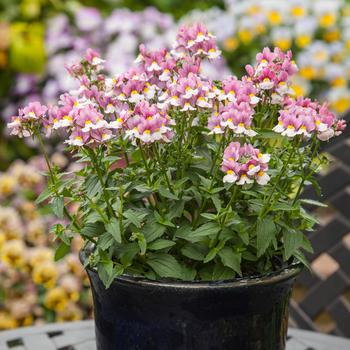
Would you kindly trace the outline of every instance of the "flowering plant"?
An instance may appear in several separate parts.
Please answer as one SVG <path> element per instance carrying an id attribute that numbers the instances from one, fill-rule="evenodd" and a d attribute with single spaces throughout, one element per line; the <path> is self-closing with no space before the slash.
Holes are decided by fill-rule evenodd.
<path id="1" fill-rule="evenodd" d="M 267 48 L 257 55 L 255 65 L 246 67 L 247 75 L 239 79 L 232 75 L 221 81 L 213 81 L 200 74 L 201 60 L 217 58 L 220 54 L 213 36 L 203 25 L 184 26 L 179 29 L 173 50 L 148 51 L 142 44 L 136 65 L 123 74 L 108 79 L 102 72 L 104 60 L 90 48 L 82 61 L 68 68 L 71 75 L 81 83 L 78 89 L 62 95 L 57 106 L 44 106 L 35 101 L 20 111 L 8 125 L 13 135 L 37 137 L 44 151 L 42 132 L 49 136 L 56 132 L 63 132 L 68 148 L 83 166 L 79 171 L 60 173 L 47 158 L 50 182 L 38 201 L 49 200 L 54 213 L 61 218 L 67 216 L 69 225 L 57 224 L 53 229 L 61 241 L 56 257 L 63 256 L 68 250 L 75 232 L 93 247 L 86 263 L 97 270 L 106 287 L 120 274 L 140 275 L 150 279 L 171 278 L 186 280 L 220 280 L 272 271 L 295 259 L 307 264 L 302 252 L 312 249 L 303 231 L 311 230 L 316 220 L 305 211 L 303 204 L 323 205 L 317 202 L 299 198 L 304 185 L 311 182 L 316 185 L 314 174 L 326 160 L 318 153 L 320 143 L 340 134 L 345 126 L 344 120 L 337 121 L 326 105 L 306 98 L 290 98 L 289 78 L 298 70 L 290 52 L 284 54 L 278 47 L 272 51 Z M 74 216 L 65 208 L 75 202 L 80 207 Z"/>

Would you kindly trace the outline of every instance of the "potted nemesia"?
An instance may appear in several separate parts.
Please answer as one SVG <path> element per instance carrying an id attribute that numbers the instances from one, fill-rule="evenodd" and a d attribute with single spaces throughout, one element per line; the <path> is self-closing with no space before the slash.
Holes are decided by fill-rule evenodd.
<path id="1" fill-rule="evenodd" d="M 103 60 L 90 48 L 80 63 L 69 67 L 69 73 L 80 82 L 79 89 L 62 95 L 57 106 L 44 106 L 35 101 L 22 109 L 9 125 L 12 134 L 37 137 L 45 153 L 42 132 L 49 136 L 54 132 L 62 132 L 75 160 L 83 165 L 78 172 L 60 173 L 47 159 L 49 184 L 38 200 L 49 200 L 56 216 L 69 219 L 67 225 L 55 225 L 54 230 L 61 241 L 56 257 L 62 256 L 68 251 L 73 236 L 78 233 L 86 243 L 80 257 L 89 275 L 94 295 L 97 349 L 284 349 L 287 326 L 288 302 L 294 278 L 306 262 L 303 252 L 313 250 L 303 231 L 311 230 L 316 221 L 302 206 L 322 204 L 299 197 L 307 183 L 316 183 L 314 175 L 326 160 L 318 153 L 321 142 L 341 134 L 346 122 L 336 119 L 324 104 L 305 98 L 294 99 L 290 96 L 289 79 L 297 70 L 292 54 L 266 48 L 256 56 L 256 65 L 246 67 L 247 75 L 240 79 L 232 75 L 221 81 L 212 81 L 201 74 L 200 67 L 202 59 L 216 59 L 220 54 L 213 37 L 202 24 L 180 27 L 173 51 L 163 49 L 151 52 L 141 45 L 136 65 L 125 73 L 110 79 L 103 74 Z M 75 213 L 68 209 L 74 203 L 80 207 Z"/>

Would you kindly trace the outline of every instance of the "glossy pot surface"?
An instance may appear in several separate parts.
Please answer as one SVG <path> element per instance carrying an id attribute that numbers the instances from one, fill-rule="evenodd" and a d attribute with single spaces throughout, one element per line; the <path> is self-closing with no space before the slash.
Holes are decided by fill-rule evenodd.
<path id="1" fill-rule="evenodd" d="M 127 276 L 122 276 L 114 280 L 110 288 L 106 290 L 97 273 L 91 269 L 87 269 L 92 288 L 94 303 L 97 349 L 104 350 L 284 350 L 285 346 L 288 321 L 288 306 L 294 279 L 301 269 L 300 265 L 293 265 L 288 268 L 262 277 L 248 278 L 217 282 L 183 282 L 153 281 Z M 80 260 L 85 260 L 83 251 Z"/>

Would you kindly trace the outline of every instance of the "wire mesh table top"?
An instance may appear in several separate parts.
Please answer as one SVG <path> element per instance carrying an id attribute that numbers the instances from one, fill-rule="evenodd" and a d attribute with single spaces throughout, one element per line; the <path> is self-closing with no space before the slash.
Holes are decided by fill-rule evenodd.
<path id="1" fill-rule="evenodd" d="M 43 326 L 29 327 L 7 331 L 0 332 L 0 350 L 92 350 L 96 350 L 94 329 L 94 325 L 93 321 L 83 321 L 79 322 L 59 323 Z M 289 329 L 287 344 L 287 350 L 350 350 L 350 339 L 341 338 L 308 331 L 293 329 Z"/>

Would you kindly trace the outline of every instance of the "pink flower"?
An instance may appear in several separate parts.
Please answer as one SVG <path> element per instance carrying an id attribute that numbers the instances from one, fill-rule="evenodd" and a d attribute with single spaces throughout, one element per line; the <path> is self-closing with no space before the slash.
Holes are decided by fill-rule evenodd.
<path id="1" fill-rule="evenodd" d="M 85 133 L 78 129 L 73 131 L 68 140 L 65 141 L 68 145 L 81 147 L 82 146 L 89 143 L 90 139 L 90 135 L 89 133 Z"/>
<path id="2" fill-rule="evenodd" d="M 95 130 L 99 129 L 106 128 L 108 124 L 106 120 L 103 119 L 103 115 L 98 112 L 94 107 L 90 106 L 86 106 L 85 108 L 80 109 L 74 119 L 74 125 L 80 128 L 81 128 L 82 132 L 88 132 L 91 130 Z"/>
<path id="3" fill-rule="evenodd" d="M 224 152 L 223 161 L 221 165 L 221 170 L 226 174 L 223 179 L 223 182 L 234 183 L 238 185 L 250 184 L 255 181 L 261 185 L 266 185 L 270 178 L 266 172 L 268 169 L 268 163 L 270 159 L 270 155 L 261 153 L 260 151 L 249 144 L 244 144 L 242 147 L 239 142 L 231 142 Z"/>
<path id="4" fill-rule="evenodd" d="M 297 135 L 302 135 L 309 138 L 314 134 L 322 141 L 326 141 L 336 135 L 337 123 L 335 115 L 329 111 L 327 104 L 320 105 L 317 101 L 312 101 L 308 99 L 299 98 L 297 101 L 290 99 L 286 100 L 285 109 L 281 111 L 278 120 L 278 124 L 272 129 L 276 132 L 288 137 L 293 137 Z"/>
<path id="5" fill-rule="evenodd" d="M 10 135 L 16 135 L 20 137 L 28 137 L 32 135 L 35 128 L 39 129 L 43 126 L 46 121 L 46 117 L 47 107 L 42 105 L 38 102 L 31 102 L 24 108 L 19 110 L 18 116 L 14 116 L 11 118 L 11 122 L 6 125 L 10 130 Z"/>
<path id="6" fill-rule="evenodd" d="M 27 105 L 29 106 L 24 107 L 22 111 L 23 111 L 23 118 L 28 119 L 39 119 L 39 118 L 44 116 L 47 110 L 47 107 L 43 105 L 36 101 L 37 102 L 32 102 Z"/>
<path id="7" fill-rule="evenodd" d="M 85 57 L 84 57 L 86 61 L 92 65 L 93 66 L 99 66 L 106 61 L 102 59 L 101 58 L 98 52 L 95 51 L 90 48 L 89 47 L 86 51 Z"/>
<path id="8" fill-rule="evenodd" d="M 198 56 L 202 58 L 208 58 L 213 59 L 218 57 L 221 55 L 221 51 L 217 47 L 213 35 L 209 33 L 205 26 L 201 24 L 195 24 L 188 28 L 186 25 L 181 26 L 178 32 L 174 49 L 174 54 L 184 57 L 187 53 L 191 56 Z"/>
<path id="9" fill-rule="evenodd" d="M 289 85 L 289 78 L 297 72 L 297 67 L 295 63 L 292 59 L 292 55 L 291 50 L 284 54 L 279 48 L 275 48 L 273 52 L 268 48 L 264 48 L 262 52 L 257 54 L 256 59 L 256 64 L 253 68 L 250 64 L 246 66 L 246 71 L 250 79 L 255 83 L 259 90 L 265 91 L 269 91 L 271 94 L 273 104 L 282 104 L 284 96 L 285 96 L 291 92 Z"/>
<path id="10" fill-rule="evenodd" d="M 228 127 L 230 129 L 236 134 L 243 134 L 252 137 L 256 135 L 256 132 L 251 129 L 253 115 L 254 111 L 248 102 L 242 102 L 239 104 L 234 102 L 229 104 L 222 109 L 221 118 L 221 126 L 224 128 Z"/>
<path id="11" fill-rule="evenodd" d="M 152 143 L 156 141 L 160 141 L 169 142 L 173 135 L 169 126 L 172 124 L 172 120 L 162 111 L 158 109 L 156 105 L 151 105 L 146 101 L 142 101 L 136 105 L 132 115 L 127 119 L 126 124 L 126 136 L 134 140 L 138 139 L 147 144 Z"/>

